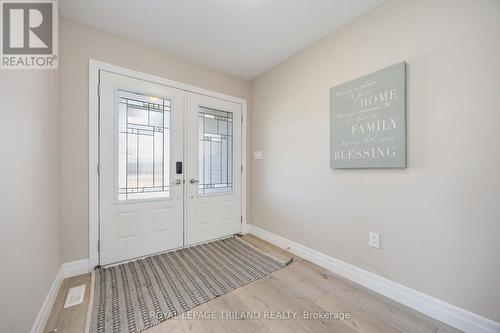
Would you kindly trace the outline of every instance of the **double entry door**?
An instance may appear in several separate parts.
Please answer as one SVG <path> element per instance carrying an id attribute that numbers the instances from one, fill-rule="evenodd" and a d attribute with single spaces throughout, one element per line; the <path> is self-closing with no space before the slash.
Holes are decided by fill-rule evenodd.
<path id="1" fill-rule="evenodd" d="M 100 149 L 99 156 L 100 217 L 99 224 L 99 264 L 105 265 L 185 246 L 241 232 L 241 104 L 203 95 L 105 71 L 100 71 L 99 115 L 100 119 L 99 138 Z"/>

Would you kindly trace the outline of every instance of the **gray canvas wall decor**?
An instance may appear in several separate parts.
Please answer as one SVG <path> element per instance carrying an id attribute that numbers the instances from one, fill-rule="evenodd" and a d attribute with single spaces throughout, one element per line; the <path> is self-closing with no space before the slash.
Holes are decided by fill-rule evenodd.
<path id="1" fill-rule="evenodd" d="M 331 167 L 336 169 L 349 168 L 406 168 L 406 94 L 405 61 L 353 80 L 330 89 L 331 139 Z"/>

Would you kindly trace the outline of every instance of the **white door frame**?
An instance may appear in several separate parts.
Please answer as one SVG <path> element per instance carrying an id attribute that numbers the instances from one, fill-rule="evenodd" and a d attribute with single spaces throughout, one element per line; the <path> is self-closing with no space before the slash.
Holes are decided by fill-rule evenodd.
<path id="1" fill-rule="evenodd" d="M 154 83 L 225 100 L 238 103 L 242 105 L 242 165 L 243 169 L 242 174 L 242 191 L 241 195 L 242 201 L 241 205 L 242 209 L 242 232 L 247 232 L 246 203 L 247 194 L 246 192 L 247 186 L 246 182 L 247 168 L 246 158 L 247 158 L 246 146 L 247 142 L 247 100 L 227 95 L 182 83 L 145 73 L 90 59 L 89 60 L 89 113 L 88 117 L 89 125 L 89 189 L 89 204 L 88 208 L 89 216 L 88 226 L 89 230 L 88 240 L 89 256 L 89 269 L 92 270 L 98 263 L 99 218 L 99 177 L 98 173 L 99 153 L 99 71 L 103 70 L 114 73 L 135 78 Z"/>

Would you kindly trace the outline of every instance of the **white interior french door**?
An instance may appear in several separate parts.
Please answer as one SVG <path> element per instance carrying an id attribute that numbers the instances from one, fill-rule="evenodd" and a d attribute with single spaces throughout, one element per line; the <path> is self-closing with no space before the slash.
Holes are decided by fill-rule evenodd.
<path id="1" fill-rule="evenodd" d="M 230 235 L 241 232 L 241 123 L 242 105 L 106 71 L 100 71 L 99 130 L 99 265 L 106 265 Z"/>
<path id="2" fill-rule="evenodd" d="M 185 91 L 117 74 L 101 71 L 100 78 L 100 207 L 100 264 L 105 265 L 183 246 L 183 207 L 184 195 L 182 174 L 176 174 L 176 162 L 183 162 L 184 112 Z"/>
<path id="3" fill-rule="evenodd" d="M 186 244 L 189 245 L 241 232 L 241 141 L 241 126 L 242 108 L 241 104 L 193 93 L 187 93 L 186 160 L 187 167 L 186 184 Z"/>

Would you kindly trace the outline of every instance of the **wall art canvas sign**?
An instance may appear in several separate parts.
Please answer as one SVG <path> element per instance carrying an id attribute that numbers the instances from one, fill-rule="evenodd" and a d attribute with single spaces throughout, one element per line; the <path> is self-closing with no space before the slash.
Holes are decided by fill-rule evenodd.
<path id="1" fill-rule="evenodd" d="M 332 88 L 330 92 L 331 138 L 331 167 L 336 169 L 349 168 L 406 168 L 406 94 L 405 61 Z"/>

